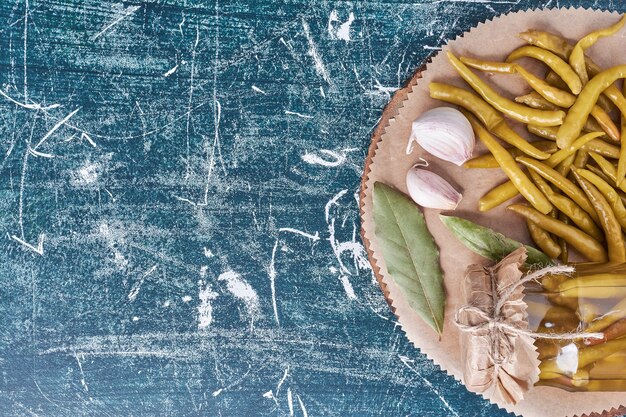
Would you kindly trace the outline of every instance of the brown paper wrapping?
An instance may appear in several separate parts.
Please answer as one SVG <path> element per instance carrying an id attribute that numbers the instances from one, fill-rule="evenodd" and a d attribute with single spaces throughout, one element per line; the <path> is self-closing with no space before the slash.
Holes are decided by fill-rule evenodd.
<path id="1" fill-rule="evenodd" d="M 515 331 L 514 329 L 527 330 L 528 326 L 526 304 L 523 300 L 523 286 L 514 287 L 522 278 L 521 268 L 526 260 L 526 248 L 520 247 L 493 266 L 473 264 L 468 267 L 463 284 L 463 298 L 464 306 L 458 311 L 457 322 L 466 329 L 460 335 L 461 358 L 463 358 L 463 382 L 471 392 L 484 393 L 499 403 L 516 403 L 522 400 L 525 394 L 538 380 L 539 364 L 533 338 Z M 512 327 L 508 329 L 491 326 L 494 320 Z M 495 305 L 502 301 L 502 308 L 496 310 Z M 507 293 L 513 288 L 512 294 Z"/>
<path id="2" fill-rule="evenodd" d="M 419 317 L 410 307 L 399 289 L 386 273 L 385 266 L 375 239 L 372 211 L 372 188 L 374 181 L 380 181 L 406 192 L 404 176 L 420 155 L 430 162 L 430 168 L 463 192 L 464 197 L 455 214 L 496 230 L 514 239 L 530 242 L 523 221 L 499 207 L 487 213 L 476 212 L 477 202 L 481 195 L 506 179 L 500 170 L 467 170 L 439 160 L 418 150 L 407 156 L 405 150 L 413 120 L 425 110 L 446 104 L 430 99 L 427 87 L 432 80 L 467 87 L 448 63 L 444 54 L 438 53 L 420 74 L 416 74 L 405 89 L 399 91 L 388 107 L 373 137 L 362 182 L 361 199 L 362 233 L 374 271 L 389 302 L 409 340 L 425 354 L 449 374 L 460 381 L 463 367 L 459 345 L 459 332 L 452 321 L 461 303 L 461 283 L 466 267 L 471 264 L 485 262 L 482 258 L 472 253 L 452 236 L 438 218 L 439 211 L 424 209 L 427 224 L 440 250 L 441 265 L 445 275 L 444 282 L 448 298 L 444 330 L 441 340 Z M 532 28 L 558 33 L 570 39 L 576 39 L 597 28 L 607 26 L 618 20 L 618 13 L 580 9 L 552 9 L 511 13 L 483 23 L 444 46 L 459 55 L 474 56 L 492 60 L 502 60 L 515 48 L 524 45 L 516 34 Z M 620 407 L 626 397 L 626 393 L 572 393 L 549 387 L 535 387 L 516 405 L 507 404 L 485 393 L 484 397 L 510 412 L 529 417 L 558 417 L 601 413 L 605 416 L 626 414 L 626 408 Z M 602 39 L 589 51 L 589 55 L 602 67 L 626 63 L 626 57 L 622 53 L 626 32 L 622 31 L 615 36 Z M 515 75 L 492 75 L 487 77 L 491 85 L 508 97 L 527 93 L 530 89 Z M 522 64 L 532 71 L 537 71 L 539 64 L 525 59 Z M 476 154 L 484 153 L 485 149 L 478 144 Z M 526 131 L 518 127 L 519 133 L 527 136 Z"/>

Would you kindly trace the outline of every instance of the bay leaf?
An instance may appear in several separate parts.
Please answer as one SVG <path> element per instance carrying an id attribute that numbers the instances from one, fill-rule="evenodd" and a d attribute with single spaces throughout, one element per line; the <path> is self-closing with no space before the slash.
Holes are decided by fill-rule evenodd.
<path id="1" fill-rule="evenodd" d="M 445 293 L 443 286 L 443 276 L 439 261 L 439 251 L 428 229 L 422 212 L 408 196 L 380 182 L 376 182 L 374 186 L 373 199 L 375 234 L 390 277 L 394 280 L 406 297 L 412 309 L 439 334 L 442 334 L 444 317 Z"/>
<path id="2" fill-rule="evenodd" d="M 467 248 L 480 255 L 491 260 L 498 262 L 523 244 L 509 238 L 500 233 L 488 228 L 459 217 L 440 215 L 440 219 L 446 226 Z M 531 246 L 525 245 L 527 252 L 526 266 L 545 266 L 554 264 L 554 262 L 544 253 Z"/>

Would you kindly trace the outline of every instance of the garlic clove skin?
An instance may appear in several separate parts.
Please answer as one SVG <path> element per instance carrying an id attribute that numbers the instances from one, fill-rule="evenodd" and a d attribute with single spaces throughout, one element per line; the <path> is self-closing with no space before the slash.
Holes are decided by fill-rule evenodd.
<path id="1" fill-rule="evenodd" d="M 458 192 L 445 180 L 438 175 L 430 171 L 413 166 L 407 173 L 406 178 L 406 183 L 410 196 L 414 202 L 423 207 L 446 210 L 455 210 L 463 196 Z"/>
<path id="2" fill-rule="evenodd" d="M 475 138 L 473 130 L 468 120 L 459 110 L 448 107 L 439 107 L 427 111 L 418 117 L 412 124 L 412 130 L 407 148 L 407 154 L 411 153 L 414 142 L 418 143 L 424 150 L 441 159 L 455 164 L 459 166 L 471 158 L 475 143 Z"/>

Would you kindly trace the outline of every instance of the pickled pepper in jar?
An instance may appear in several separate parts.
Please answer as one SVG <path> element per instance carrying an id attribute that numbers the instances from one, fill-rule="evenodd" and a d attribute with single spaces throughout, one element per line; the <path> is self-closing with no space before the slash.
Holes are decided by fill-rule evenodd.
<path id="1" fill-rule="evenodd" d="M 562 339 L 536 337 L 535 342 L 541 363 L 539 381 L 536 385 L 557 387 L 570 391 L 626 391 L 626 263 L 589 263 L 575 265 L 575 271 L 571 276 L 563 274 L 547 275 L 537 282 L 526 283 L 524 290 L 528 316 L 529 329 L 540 334 L 553 335 L 563 335 Z M 592 337 L 571 338 L 572 334 L 596 335 Z"/>

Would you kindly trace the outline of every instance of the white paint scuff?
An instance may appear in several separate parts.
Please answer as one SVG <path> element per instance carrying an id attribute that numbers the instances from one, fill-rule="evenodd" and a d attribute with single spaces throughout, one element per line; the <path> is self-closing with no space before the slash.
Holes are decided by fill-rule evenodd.
<path id="1" fill-rule="evenodd" d="M 320 240 L 319 234 L 316 230 L 315 234 L 311 234 L 297 229 L 285 227 L 279 229 L 279 232 L 286 232 L 296 234 L 302 236 L 311 240 L 315 242 Z"/>
<path id="2" fill-rule="evenodd" d="M 81 359 L 84 360 L 84 355 L 80 354 L 74 353 L 75 358 L 77 362 L 81 376 L 81 381 L 80 379 L 81 384 L 86 392 L 90 391 L 89 390 L 86 380 L 82 365 Z"/>
<path id="3" fill-rule="evenodd" d="M 287 393 L 287 397 L 289 412 L 290 416 L 294 416 L 293 399 L 291 388 L 288 388 Z"/>
<path id="4" fill-rule="evenodd" d="M 299 395 L 296 395 L 297 399 L 301 409 L 303 416 L 304 417 L 308 417 L 308 413 L 306 408 L 304 404 Z"/>
<path id="5" fill-rule="evenodd" d="M 153 272 L 157 269 L 157 265 L 154 265 L 145 273 L 143 275 L 133 286 L 130 291 L 128 295 L 128 300 L 131 302 L 135 301 L 138 295 L 142 285 L 146 278 L 147 277 Z"/>
<path id="6" fill-rule="evenodd" d="M 87 185 L 95 183 L 98 179 L 102 168 L 99 163 L 95 163 L 87 162 L 81 167 L 77 171 L 74 176 L 73 183 L 76 185 Z"/>
<path id="7" fill-rule="evenodd" d="M 416 375 L 421 382 L 425 385 L 437 396 L 449 413 L 448 415 L 455 417 L 461 417 L 458 413 L 449 403 L 438 390 L 434 387 L 432 383 L 427 379 L 415 368 L 410 365 L 415 362 L 404 355 L 398 355 L 398 356 L 402 363 Z"/>
<path id="8" fill-rule="evenodd" d="M 96 148 L 97 146 L 95 142 L 93 140 L 87 133 L 83 132 L 82 132 L 80 136 L 80 139 L 87 141 L 92 147 Z"/>
<path id="9" fill-rule="evenodd" d="M 253 91 L 266 95 L 268 94 L 266 92 L 255 85 L 251 85 L 253 86 L 251 87 Z"/>
<path id="10" fill-rule="evenodd" d="M 332 87 L 333 83 L 325 66 L 321 56 L 317 49 L 317 46 L 312 37 L 310 32 L 310 28 L 307 22 L 303 18 L 302 22 L 304 33 L 309 45 L 308 55 L 313 59 L 316 72 Z"/>
<path id="11" fill-rule="evenodd" d="M 169 70 L 163 74 L 163 77 L 167 78 L 168 77 L 175 73 L 178 69 L 179 65 L 177 64 Z"/>
<path id="12" fill-rule="evenodd" d="M 311 119 L 314 117 L 309 115 L 308 115 L 297 112 L 286 110 L 285 113 L 287 115 L 291 115 L 299 117 L 305 119 Z"/>
<path id="13" fill-rule="evenodd" d="M 270 262 L 268 266 L 267 271 L 270 282 L 271 297 L 274 316 L 277 325 L 280 326 L 280 321 L 278 311 L 276 293 L 276 282 L 277 272 L 275 267 L 276 263 L 276 254 L 280 240 L 281 238 L 277 237 L 273 246 Z M 321 239 L 317 230 L 314 235 L 301 230 L 287 227 L 282 228 L 279 228 L 279 232 L 288 233 L 292 233 L 309 239 L 315 243 Z M 284 252 L 285 247 L 283 247 Z"/>
<path id="14" fill-rule="evenodd" d="M 328 32 L 331 39 L 338 39 L 347 42 L 351 40 L 350 35 L 350 28 L 355 19 L 355 15 L 351 12 L 349 13 L 348 20 L 342 23 L 339 18 L 338 14 L 336 10 L 332 10 L 329 17 L 328 24 Z"/>
<path id="15" fill-rule="evenodd" d="M 200 305 L 198 307 L 198 329 L 204 329 L 208 328 L 211 324 L 213 320 L 213 308 L 211 302 L 218 297 L 218 293 L 212 291 L 210 284 L 207 284 L 204 289 L 201 288 L 198 296 L 200 301 Z"/>
<path id="16" fill-rule="evenodd" d="M 268 274 L 270 281 L 270 288 L 271 292 L 272 304 L 275 320 L 277 325 L 280 326 L 280 322 L 278 312 L 276 294 L 276 288 L 275 284 L 277 273 L 275 268 L 276 252 L 279 242 L 276 238 L 272 251 L 271 260 L 268 267 Z"/>
<path id="17" fill-rule="evenodd" d="M 15 235 L 11 235 L 10 238 L 17 242 L 26 248 L 40 255 L 43 255 L 44 251 L 43 247 L 43 243 L 45 238 L 45 233 L 44 235 L 43 233 L 39 235 L 38 246 L 36 247 L 28 243 L 23 239 L 22 239 Z"/>
<path id="18" fill-rule="evenodd" d="M 325 218 L 328 228 L 328 239 L 338 264 L 339 269 L 335 268 L 331 272 L 338 274 L 341 283 L 348 299 L 357 299 L 356 294 L 349 280 L 349 276 L 359 276 L 359 270 L 371 270 L 365 249 L 361 243 L 357 240 L 357 227 L 353 222 L 352 239 L 347 241 L 339 241 L 336 236 L 335 212 L 330 213 L 334 206 L 340 206 L 339 200 L 347 194 L 349 190 L 345 189 L 335 194 L 327 203 L 325 207 Z M 352 270 L 348 268 L 342 257 L 344 253 L 348 253 L 352 257 L 353 266 Z"/>
<path id="19" fill-rule="evenodd" d="M 249 315 L 253 321 L 260 315 L 260 305 L 258 296 L 256 292 L 249 283 L 247 283 L 237 272 L 230 270 L 219 275 L 217 279 L 220 281 L 226 282 L 227 290 L 236 298 L 243 302 Z"/>
<path id="20" fill-rule="evenodd" d="M 346 296 L 350 299 L 356 299 L 357 297 L 354 291 L 353 287 L 348 278 L 346 275 L 341 274 L 340 276 L 340 280 L 344 288 L 345 293 L 346 291 Z"/>
<path id="21" fill-rule="evenodd" d="M 300 157 L 305 162 L 312 165 L 320 165 L 326 167 L 336 167 L 341 165 L 345 163 L 347 158 L 348 153 L 357 150 L 354 148 L 349 148 L 347 149 L 343 149 L 338 151 L 334 151 L 325 149 L 320 149 L 317 153 L 313 153 L 305 152 L 306 153 Z"/>
<path id="22" fill-rule="evenodd" d="M 81 108 L 78 108 L 73 111 L 61 120 L 56 123 L 39 141 L 36 145 L 31 148 L 36 151 L 48 138 L 52 136 L 54 132 L 56 132 L 59 128 L 67 123 L 80 109 Z"/>
<path id="23" fill-rule="evenodd" d="M 290 367 L 291 366 L 287 365 L 282 377 L 278 383 L 276 389 L 276 395 L 278 395 L 283 384 L 287 378 L 289 374 Z"/>
<path id="24" fill-rule="evenodd" d="M 93 42 L 94 41 L 107 32 L 113 27 L 119 23 L 126 18 L 134 14 L 139 10 L 141 6 L 130 6 L 124 9 L 122 5 L 120 4 L 116 5 L 118 9 L 116 15 L 116 16 L 112 22 L 104 26 L 105 27 L 101 30 L 91 38 Z"/>

